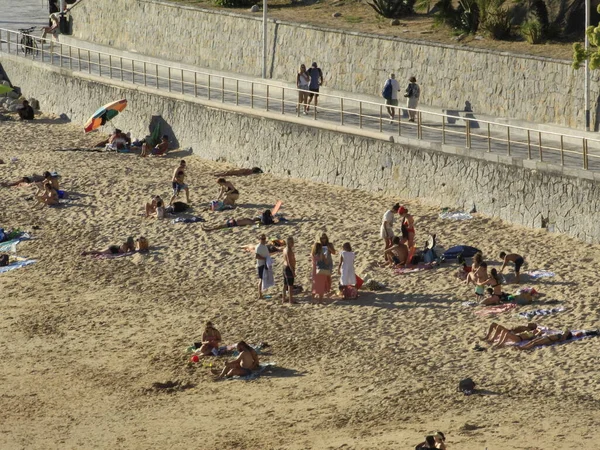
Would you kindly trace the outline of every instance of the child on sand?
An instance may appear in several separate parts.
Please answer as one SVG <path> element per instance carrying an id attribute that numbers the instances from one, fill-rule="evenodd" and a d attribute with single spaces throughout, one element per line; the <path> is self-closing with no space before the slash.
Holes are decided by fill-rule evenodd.
<path id="1" fill-rule="evenodd" d="M 351 244 L 347 242 L 343 244 L 340 254 L 340 260 L 338 268 L 338 271 L 340 275 L 339 288 L 341 294 L 343 295 L 344 288 L 356 285 L 356 278 L 354 264 L 355 258 L 355 254 L 352 250 Z"/>
<path id="2" fill-rule="evenodd" d="M 499 255 L 500 258 L 503 259 L 503 264 L 500 270 L 501 274 L 505 268 L 510 262 L 514 263 L 515 268 L 516 282 L 519 283 L 520 281 L 520 270 L 524 263 L 524 259 L 521 255 L 514 253 L 507 254 L 506 252 L 501 252 Z"/>

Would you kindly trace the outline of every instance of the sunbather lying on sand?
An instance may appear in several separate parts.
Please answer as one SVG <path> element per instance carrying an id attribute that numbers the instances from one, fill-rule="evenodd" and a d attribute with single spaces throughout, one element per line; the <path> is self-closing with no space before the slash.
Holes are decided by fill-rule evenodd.
<path id="1" fill-rule="evenodd" d="M 487 334 L 483 340 L 493 343 L 498 337 L 504 333 L 508 332 L 513 333 L 521 333 L 529 331 L 535 331 L 539 326 L 535 323 L 528 323 L 527 325 L 514 327 L 509 329 L 495 322 L 490 325 Z"/>
<path id="2" fill-rule="evenodd" d="M 525 326 L 520 326 L 510 329 L 508 329 L 494 322 L 490 327 L 488 334 L 485 339 L 491 343 L 495 343 L 495 347 L 500 347 L 509 343 L 517 343 L 533 339 L 542 336 L 544 332 L 544 330 L 538 327 L 537 323 L 530 323 Z"/>
<path id="3" fill-rule="evenodd" d="M 230 219 L 226 220 L 224 224 L 211 227 L 202 226 L 203 231 L 211 231 L 239 226 L 243 226 L 254 225 L 255 223 L 259 223 L 262 225 L 270 225 L 278 222 L 274 220 L 270 210 L 266 210 L 261 216 L 253 218 Z"/>
<path id="4" fill-rule="evenodd" d="M 569 340 L 573 338 L 572 332 L 568 330 L 564 330 L 562 333 L 536 337 L 526 344 L 521 346 L 515 347 L 521 350 L 528 350 L 539 346 L 550 345 L 555 343 L 564 342 Z"/>
<path id="5" fill-rule="evenodd" d="M 211 355 L 213 349 L 218 349 L 220 343 L 222 338 L 220 332 L 214 327 L 210 321 L 206 323 L 205 329 L 202 336 L 202 344 L 199 350 L 202 355 L 207 356 Z"/>
<path id="6" fill-rule="evenodd" d="M 235 169 L 223 172 L 218 173 L 214 173 L 214 176 L 218 177 L 237 176 L 247 176 L 255 174 L 260 174 L 264 172 L 258 167 L 254 167 L 250 169 Z"/>
<path id="7" fill-rule="evenodd" d="M 5 187 L 12 187 L 17 186 L 21 184 L 29 184 L 39 182 L 43 182 L 44 180 L 44 176 L 35 174 L 34 174 L 30 176 L 25 176 L 10 182 L 2 182 L 1 181 L 0 186 Z"/>
<path id="8" fill-rule="evenodd" d="M 103 250 L 95 251 L 97 250 L 85 251 L 81 253 L 82 256 L 93 255 L 104 255 L 121 254 L 135 251 L 135 242 L 133 237 L 128 237 L 126 241 L 120 246 L 116 245 L 112 245 Z"/>
<path id="9" fill-rule="evenodd" d="M 257 352 L 242 340 L 237 345 L 237 349 L 240 354 L 235 360 L 227 363 L 217 378 L 239 376 L 247 376 L 251 374 L 253 370 L 259 369 L 259 360 Z"/>

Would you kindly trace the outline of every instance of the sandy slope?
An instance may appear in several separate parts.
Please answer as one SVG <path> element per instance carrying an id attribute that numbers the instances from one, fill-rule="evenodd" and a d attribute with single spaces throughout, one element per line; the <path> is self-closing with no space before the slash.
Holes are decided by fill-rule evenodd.
<path id="1" fill-rule="evenodd" d="M 199 211 L 217 192 L 212 173 L 227 166 L 187 156 L 193 206 L 212 224 L 228 217 L 252 217 L 281 198 L 290 224 L 265 229 L 270 237 L 296 237 L 300 283 L 309 287 L 308 249 L 318 233 L 326 230 L 337 247 L 349 240 L 357 252 L 357 271 L 389 285 L 386 291 L 362 294 L 359 300 L 320 307 L 308 305 L 280 306 L 275 300 L 255 301 L 253 255 L 239 251 L 240 245 L 254 243 L 258 230 L 250 227 L 205 234 L 197 224 L 179 225 L 140 218 L 141 204 L 155 192 L 168 198 L 170 175 L 178 158 L 140 159 L 130 155 L 51 151 L 57 147 L 87 145 L 98 140 L 98 136 L 84 137 L 75 125 L 48 122 L 29 124 L 2 121 L 1 180 L 54 168 L 63 175 L 63 188 L 76 195 L 62 208 L 33 211 L 26 200 L 29 188 L 0 189 L 0 227 L 40 228 L 35 240 L 19 245 L 19 253 L 40 260 L 30 267 L 0 275 L 1 308 L 0 321 L 0 449 L 100 448 L 297 449 L 412 449 L 426 433 L 440 429 L 448 434 L 450 449 L 559 449 L 592 448 L 598 433 L 600 389 L 597 372 L 600 337 L 531 352 L 508 350 L 477 352 L 471 350 L 492 320 L 478 318 L 461 303 L 471 292 L 453 279 L 454 266 L 400 277 L 376 266 L 382 245 L 377 235 L 381 216 L 391 203 L 402 199 L 269 175 L 232 179 L 241 192 L 241 206 L 232 214 Z M 538 320 L 549 327 L 596 328 L 600 325 L 596 268 L 600 262 L 599 247 L 482 217 L 459 223 L 439 220 L 439 207 L 406 201 L 417 218 L 419 244 L 427 233 L 436 232 L 442 247 L 462 243 L 479 246 L 491 260 L 502 248 L 526 254 L 529 268 L 555 271 L 558 276 L 533 283 L 534 287 L 569 308 L 564 312 Z M 278 369 L 254 382 L 212 382 L 208 368 L 187 365 L 186 347 L 200 336 L 204 320 L 212 319 L 228 343 L 241 339 L 268 342 L 272 347 L 264 359 L 276 362 Z M 120 242 L 129 235 L 149 237 L 152 248 L 150 255 L 100 261 L 78 256 L 82 250 Z M 468 397 L 455 393 L 457 381 L 471 375 L 488 394 Z M 170 394 L 152 387 L 154 382 L 178 381 L 185 387 Z M 508 313 L 498 320 L 512 326 L 525 322 Z"/>

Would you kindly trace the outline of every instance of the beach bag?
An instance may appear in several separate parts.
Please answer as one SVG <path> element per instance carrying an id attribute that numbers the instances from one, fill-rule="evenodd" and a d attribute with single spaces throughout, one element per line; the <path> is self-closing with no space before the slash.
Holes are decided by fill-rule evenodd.
<path id="1" fill-rule="evenodd" d="M 0 267 L 5 267 L 9 265 L 9 258 L 8 254 L 0 254 Z"/>
<path id="2" fill-rule="evenodd" d="M 189 207 L 190 206 L 183 202 L 174 202 L 172 206 L 172 209 L 173 213 L 178 213 L 186 211 Z"/>
<path id="3" fill-rule="evenodd" d="M 270 210 L 268 210 L 261 214 L 261 223 L 264 225 L 270 225 L 274 223 L 272 215 Z"/>
<path id="4" fill-rule="evenodd" d="M 147 252 L 149 249 L 149 242 L 146 237 L 140 236 L 137 241 L 137 245 L 139 253 L 140 252 Z"/>
<path id="5" fill-rule="evenodd" d="M 382 91 L 382 97 L 387 100 L 391 100 L 392 98 L 392 85 L 390 80 L 388 79 L 386 82 Z"/>
<path id="6" fill-rule="evenodd" d="M 342 294 L 344 299 L 356 299 L 358 296 L 358 292 L 356 287 L 352 286 L 344 286 L 342 290 Z"/>
<path id="7" fill-rule="evenodd" d="M 322 275 L 331 276 L 331 271 L 327 262 L 325 261 L 318 261 L 316 265 L 316 274 L 318 275 Z"/>
<path id="8" fill-rule="evenodd" d="M 458 386 L 457 391 L 464 393 L 465 395 L 469 395 L 472 394 L 475 389 L 476 384 L 471 378 L 467 378 L 460 381 Z"/>
<path id="9" fill-rule="evenodd" d="M 211 211 L 218 211 L 222 208 L 223 204 L 223 202 L 219 200 L 214 200 L 210 202 L 210 207 Z"/>

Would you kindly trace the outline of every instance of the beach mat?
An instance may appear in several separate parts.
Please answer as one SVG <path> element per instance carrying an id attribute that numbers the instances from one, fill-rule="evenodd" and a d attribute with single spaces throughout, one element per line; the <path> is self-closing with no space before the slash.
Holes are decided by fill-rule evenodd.
<path id="1" fill-rule="evenodd" d="M 17 269 L 33 264 L 37 261 L 35 260 L 22 260 L 11 263 L 8 266 L 0 267 L 0 273 L 3 273 Z"/>
<path id="2" fill-rule="evenodd" d="M 473 257 L 476 253 L 481 251 L 476 248 L 468 246 L 462 245 L 452 247 L 445 251 L 443 255 L 444 260 L 448 260 L 457 259 L 460 254 L 462 254 L 462 257 L 467 258 Z"/>
<path id="3" fill-rule="evenodd" d="M 469 220 L 473 218 L 474 217 L 470 214 L 465 212 L 444 212 L 439 215 L 440 219 L 451 220 Z"/>
<path id="4" fill-rule="evenodd" d="M 276 366 L 275 365 L 275 363 L 271 362 L 267 363 L 265 363 L 259 364 L 259 369 L 255 370 L 249 375 L 241 377 L 237 376 L 229 378 L 226 379 L 228 380 L 232 380 L 251 381 L 256 379 L 260 377 L 268 368 Z"/>
<path id="5" fill-rule="evenodd" d="M 555 273 L 550 271 L 542 270 L 537 270 L 533 271 L 529 271 L 524 273 L 533 279 L 545 278 L 554 277 Z"/>
<path id="6" fill-rule="evenodd" d="M 22 241 L 30 239 L 29 237 L 19 237 L 21 238 L 11 239 L 11 240 L 0 243 L 0 252 L 4 252 L 2 253 L 9 252 L 16 253 L 16 248 L 18 244 Z"/>
<path id="7" fill-rule="evenodd" d="M 566 309 L 562 306 L 554 308 L 548 309 L 539 309 L 527 311 L 520 312 L 516 314 L 518 317 L 523 318 L 529 320 L 535 317 L 540 316 L 544 316 L 564 311 Z"/>
<path id="8" fill-rule="evenodd" d="M 474 311 L 474 314 L 482 317 L 486 317 L 506 312 L 516 308 L 520 306 L 515 303 L 504 303 L 506 304 L 499 305 L 487 306 L 481 309 Z"/>

